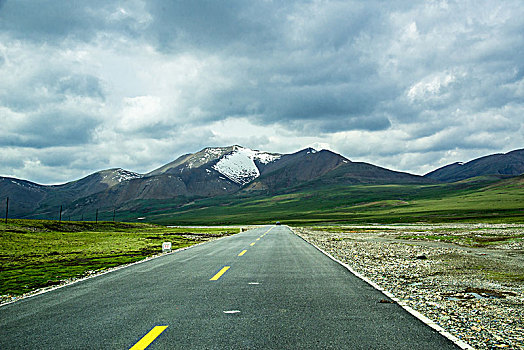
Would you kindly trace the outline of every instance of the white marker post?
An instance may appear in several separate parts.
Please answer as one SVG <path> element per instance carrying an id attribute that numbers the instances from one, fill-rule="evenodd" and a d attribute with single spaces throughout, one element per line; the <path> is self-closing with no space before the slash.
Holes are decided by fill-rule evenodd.
<path id="1" fill-rule="evenodd" d="M 162 251 L 163 253 L 167 253 L 171 252 L 172 245 L 171 242 L 163 242 L 162 247 Z"/>

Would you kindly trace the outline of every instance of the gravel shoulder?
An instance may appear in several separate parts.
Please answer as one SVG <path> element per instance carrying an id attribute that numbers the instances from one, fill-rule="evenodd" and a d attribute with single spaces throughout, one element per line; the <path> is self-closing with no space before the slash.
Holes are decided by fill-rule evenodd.
<path id="1" fill-rule="evenodd" d="M 450 225 L 332 226 L 294 229 L 297 234 L 348 265 L 438 324 L 452 334 L 477 349 L 496 349 L 501 348 L 524 349 L 524 226 L 507 224 L 489 225 L 460 224 Z"/>

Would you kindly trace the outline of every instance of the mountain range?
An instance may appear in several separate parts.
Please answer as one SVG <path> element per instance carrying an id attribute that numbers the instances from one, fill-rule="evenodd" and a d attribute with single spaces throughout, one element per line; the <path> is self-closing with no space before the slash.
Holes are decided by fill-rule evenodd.
<path id="1" fill-rule="evenodd" d="M 425 177 L 444 182 L 454 182 L 478 176 L 494 175 L 513 176 L 517 176 L 524 173 L 524 149 L 519 149 L 503 154 L 495 154 L 486 156 L 470 161 L 466 163 L 458 162 L 451 164 L 435 170 L 425 175 Z"/>
<path id="2" fill-rule="evenodd" d="M 524 149 L 484 157 L 465 163 L 454 163 L 421 176 L 390 170 L 366 163 L 352 161 L 331 151 L 308 148 L 292 154 L 282 154 L 262 152 L 236 145 L 228 147 L 207 148 L 195 153 L 183 155 L 171 162 L 146 174 L 139 174 L 118 168 L 100 171 L 78 180 L 59 185 L 41 185 L 17 178 L 0 177 L 0 197 L 10 197 L 9 211 L 10 217 L 27 218 L 55 218 L 61 205 L 66 218 L 82 219 L 86 213 L 99 209 L 107 211 L 124 210 L 136 217 L 145 216 L 148 212 L 148 206 L 154 207 L 169 202 L 169 210 L 180 208 L 201 198 L 216 198 L 265 196 L 267 197 L 299 191 L 304 188 L 318 189 L 330 186 L 414 184 L 425 185 L 464 180 L 472 177 L 489 175 L 504 176 L 517 176 L 524 173 Z"/>

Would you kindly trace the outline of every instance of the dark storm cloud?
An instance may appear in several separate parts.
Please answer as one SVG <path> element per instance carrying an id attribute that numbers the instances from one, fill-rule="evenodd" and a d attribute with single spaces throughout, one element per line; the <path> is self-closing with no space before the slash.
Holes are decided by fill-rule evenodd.
<path id="1" fill-rule="evenodd" d="M 278 123 L 283 127 L 288 127 L 296 132 L 299 132 L 304 135 L 311 136 L 318 135 L 318 133 L 328 134 L 338 132 L 342 130 L 357 130 L 376 131 L 388 129 L 391 125 L 389 118 L 387 116 L 371 115 L 363 115 L 365 116 L 343 117 L 345 116 L 337 117 L 338 116 L 327 117 L 322 120 L 306 121 L 308 120 L 281 120 L 283 121 Z"/>
<path id="2" fill-rule="evenodd" d="M 100 160 L 86 152 L 97 165 L 132 166 L 147 170 L 146 160 L 154 153 L 155 162 L 174 159 L 173 147 L 184 153 L 217 143 L 237 143 L 239 137 L 254 146 L 270 144 L 282 147 L 273 151 L 289 151 L 305 142 L 327 144 L 346 156 L 365 155 L 380 165 L 402 164 L 402 170 L 418 170 L 432 162 L 463 160 L 451 158 L 523 147 L 524 119 L 524 9 L 520 1 L 356 1 L 141 1 L 0 1 L 0 117 L 9 119 L 2 131 L 2 145 L 16 148 L 58 151 L 60 143 L 78 152 L 79 145 L 108 151 L 96 153 L 105 159 Z M 240 120 L 257 131 L 236 136 L 229 126 Z M 42 165 L 60 167 L 58 158 L 39 155 Z M 115 145 L 127 143 L 120 158 L 114 155 Z M 223 123 L 221 131 L 212 128 Z"/>
<path id="3" fill-rule="evenodd" d="M 266 45 L 277 40 L 280 33 L 272 26 L 276 24 L 275 18 L 279 16 L 274 5 L 269 2 L 248 2 L 240 0 L 223 2 L 197 0 L 193 1 L 150 1 L 146 3 L 146 8 L 154 19 L 148 28 L 146 34 L 155 41 L 161 51 L 174 52 L 181 50 L 228 50 L 234 47 L 240 50 L 238 54 L 245 54 L 249 47 L 258 52 Z M 284 2 L 281 6 L 285 8 L 287 6 Z"/>
<path id="4" fill-rule="evenodd" d="M 44 66 L 42 70 L 35 71 L 35 73 L 25 77 L 20 77 L 12 82 L 3 82 L 8 85 L 8 89 L 0 90 L 0 104 L 7 107 L 16 112 L 31 112 L 41 109 L 46 105 L 60 103 L 72 98 L 85 98 L 101 102 L 105 100 L 106 95 L 101 81 L 97 77 L 86 74 L 78 74 L 66 71 L 62 68 L 58 69 L 53 66 Z"/>
<path id="5" fill-rule="evenodd" d="M 172 2 L 148 2 L 146 7 L 153 18 L 144 35 L 155 40 L 160 50 L 170 53 L 188 50 L 218 56 L 223 62 L 225 69 L 234 81 L 229 89 L 213 89 L 209 97 L 196 102 L 203 111 L 207 122 L 231 116 L 249 116 L 262 125 L 278 122 L 307 120 L 309 126 L 316 130 L 332 131 L 350 128 L 374 130 L 386 128 L 390 125 L 386 117 L 373 115 L 376 105 L 391 93 L 386 91 L 391 85 L 387 82 L 381 82 L 375 71 L 375 64 L 363 62 L 352 45 L 366 29 L 379 26 L 384 3 L 373 6 L 364 6 L 356 2 L 331 2 L 325 6 L 301 1 L 287 3 L 231 1 L 224 4 L 206 1 L 185 2 L 176 1 Z M 250 86 L 249 81 L 257 80 L 256 86 Z M 355 120 L 357 116 L 362 116 L 362 120 Z"/>
<path id="6" fill-rule="evenodd" d="M 75 114 L 68 111 L 51 111 L 30 116 L 11 124 L 14 126 L 4 128 L 0 133 L 1 137 L 0 146 L 38 148 L 43 148 L 55 146 L 69 146 L 90 143 L 95 128 L 99 125 L 99 121 L 89 116 L 81 114 Z"/>
<path id="7" fill-rule="evenodd" d="M 55 44 L 67 39 L 74 41 L 91 41 L 99 32 L 121 32 L 131 35 L 138 36 L 139 30 L 133 19 L 112 17 L 111 15 L 117 13 L 120 4 L 119 0 L 110 2 L 101 0 L 84 1 L 80 0 L 59 1 L 47 0 L 37 2 L 30 0 L 5 0 L 0 8 L 0 32 L 8 33 L 12 38 L 47 43 Z"/>

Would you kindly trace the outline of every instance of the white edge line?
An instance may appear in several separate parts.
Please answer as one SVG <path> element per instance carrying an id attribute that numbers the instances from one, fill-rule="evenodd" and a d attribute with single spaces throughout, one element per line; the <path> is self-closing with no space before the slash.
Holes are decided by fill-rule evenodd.
<path id="1" fill-rule="evenodd" d="M 93 278 L 94 278 L 129 267 L 135 265 L 139 264 L 158 258 L 178 252 L 186 250 L 197 246 L 227 238 L 234 235 L 229 235 L 212 240 L 173 250 L 168 253 L 162 253 L 148 257 L 133 263 L 123 264 L 89 276 L 81 278 L 53 287 L 36 292 L 28 292 L 28 294 L 17 297 L 13 300 L 0 304 L 0 308 L 17 302 L 23 300 L 53 291 L 62 288 Z"/>
<path id="2" fill-rule="evenodd" d="M 409 313 L 419 320 L 445 337 L 464 350 L 475 350 L 472 346 L 460 339 L 450 333 L 430 319 L 412 308 L 389 292 L 380 287 L 379 285 L 356 271 L 347 264 L 335 258 L 319 247 L 305 239 L 296 233 L 290 226 L 287 227 L 296 235 L 334 261 L 340 264 L 357 277 L 364 281 L 391 299 Z"/>

